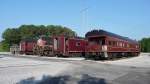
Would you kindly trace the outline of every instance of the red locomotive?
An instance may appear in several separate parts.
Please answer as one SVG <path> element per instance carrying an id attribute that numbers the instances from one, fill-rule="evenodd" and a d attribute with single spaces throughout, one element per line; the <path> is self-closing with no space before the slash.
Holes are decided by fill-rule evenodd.
<path id="1" fill-rule="evenodd" d="M 120 36 L 113 33 L 108 32 L 103 30 L 94 30 L 87 33 L 86 34 L 84 39 L 79 38 L 75 37 L 56 36 L 47 37 L 43 36 L 41 36 L 39 40 L 35 41 L 21 41 L 20 46 L 21 51 L 25 53 L 32 52 L 32 54 L 48 56 L 68 56 L 66 57 L 75 56 L 82 56 L 96 58 L 94 59 L 105 58 L 110 59 L 119 57 L 130 56 L 137 56 L 140 52 L 140 47 L 138 42 L 134 40 L 128 39 L 130 38 Z"/>
<path id="2" fill-rule="evenodd" d="M 23 40 L 22 42 L 21 40 L 20 46 L 21 46 L 20 48 L 22 52 L 27 53 L 29 53 L 26 51 L 31 51 L 32 49 L 33 54 L 43 56 L 68 56 L 66 57 L 73 56 L 80 56 L 84 55 L 85 51 L 85 49 L 87 42 L 86 40 L 76 37 L 72 37 L 58 36 L 50 36 L 52 37 L 41 36 L 39 40 L 38 38 L 36 45 L 34 41 L 28 41 L 28 42 Z M 27 46 L 31 45 L 30 46 L 30 47 Z M 25 45 L 26 42 L 26 47 Z M 34 44 L 32 45 L 29 44 Z"/>

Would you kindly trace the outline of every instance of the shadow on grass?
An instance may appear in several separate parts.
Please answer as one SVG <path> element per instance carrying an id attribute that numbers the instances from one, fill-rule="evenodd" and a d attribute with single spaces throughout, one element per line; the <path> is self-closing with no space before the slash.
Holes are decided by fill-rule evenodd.
<path id="1" fill-rule="evenodd" d="M 35 80 L 35 78 L 33 77 L 22 80 L 17 83 L 18 84 L 73 84 L 71 83 L 80 84 L 106 84 L 105 79 L 101 78 L 92 77 L 86 74 L 85 74 L 80 77 L 82 78 L 76 78 L 69 76 L 57 76 L 55 77 L 43 75 L 42 79 L 40 80 Z"/>

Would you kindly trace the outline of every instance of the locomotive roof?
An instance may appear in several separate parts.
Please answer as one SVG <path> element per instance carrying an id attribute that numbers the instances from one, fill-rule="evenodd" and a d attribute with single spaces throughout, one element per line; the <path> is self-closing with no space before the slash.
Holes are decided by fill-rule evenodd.
<path id="1" fill-rule="evenodd" d="M 127 37 L 124 37 L 110 32 L 103 30 L 92 30 L 94 31 L 87 32 L 85 36 L 85 37 L 96 36 L 94 35 L 99 36 L 104 36 L 102 35 L 114 37 L 120 39 L 127 41 L 131 43 L 139 44 L 138 43 L 138 42 Z"/>

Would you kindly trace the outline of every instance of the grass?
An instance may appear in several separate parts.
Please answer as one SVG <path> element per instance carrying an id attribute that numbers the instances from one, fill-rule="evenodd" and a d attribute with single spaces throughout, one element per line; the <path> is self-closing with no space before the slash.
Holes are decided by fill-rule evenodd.
<path id="1" fill-rule="evenodd" d="M 0 52 L 5 52 L 7 51 L 3 49 L 1 43 L 0 45 Z"/>

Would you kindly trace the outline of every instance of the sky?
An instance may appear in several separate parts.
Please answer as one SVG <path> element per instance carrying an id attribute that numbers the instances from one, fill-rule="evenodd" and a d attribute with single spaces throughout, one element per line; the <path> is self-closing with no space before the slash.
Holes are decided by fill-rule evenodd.
<path id="1" fill-rule="evenodd" d="M 74 31 L 77 32 L 78 36 L 83 36 L 84 38 L 85 33 L 93 29 L 101 29 L 127 37 L 134 39 L 139 40 L 144 37 L 150 37 L 150 0 L 0 0 L 0 40 L 2 40 L 2 33 L 8 28 L 14 28 L 19 27 L 19 26 L 24 24 L 45 25 L 61 25 L 70 28 Z"/>

